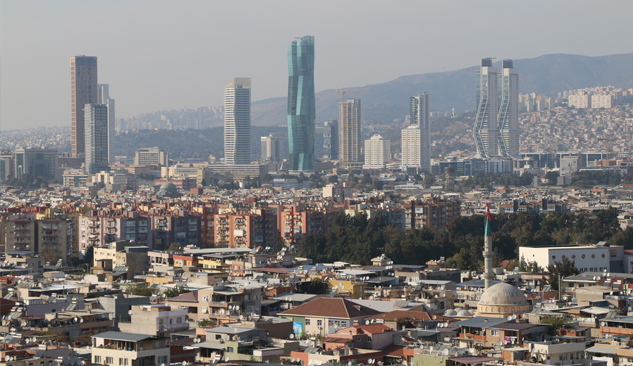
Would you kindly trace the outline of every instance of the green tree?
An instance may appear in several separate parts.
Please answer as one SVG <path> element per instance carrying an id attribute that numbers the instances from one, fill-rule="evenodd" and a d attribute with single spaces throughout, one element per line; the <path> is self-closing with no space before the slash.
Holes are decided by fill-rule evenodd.
<path id="1" fill-rule="evenodd" d="M 567 329 L 573 327 L 572 323 L 568 317 L 555 317 L 549 316 L 541 319 L 539 324 L 545 324 L 549 325 L 548 332 L 552 335 L 557 334 L 559 329 Z"/>
<path id="2" fill-rule="evenodd" d="M 168 251 L 180 251 L 181 249 L 181 245 L 177 243 L 171 243 L 171 244 L 168 249 Z"/>
<path id="3" fill-rule="evenodd" d="M 137 283 L 126 288 L 126 292 L 132 294 L 132 295 L 143 296 L 147 296 L 147 297 L 151 296 L 155 294 L 155 290 L 151 288 L 147 287 L 147 283 Z"/>
<path id="4" fill-rule="evenodd" d="M 169 288 L 164 291 L 163 292 L 166 298 L 172 298 L 188 292 L 190 292 L 184 287 L 186 286 L 178 285 L 180 286 L 176 286 L 173 288 Z"/>
<path id="5" fill-rule="evenodd" d="M 550 285 L 553 290 L 558 290 L 559 288 L 558 275 L 562 278 L 566 276 L 571 276 L 579 273 L 578 269 L 575 266 L 575 261 L 571 261 L 568 257 L 563 257 L 561 261 L 555 261 L 554 264 L 547 267 L 547 271 L 549 272 L 549 281 Z"/>

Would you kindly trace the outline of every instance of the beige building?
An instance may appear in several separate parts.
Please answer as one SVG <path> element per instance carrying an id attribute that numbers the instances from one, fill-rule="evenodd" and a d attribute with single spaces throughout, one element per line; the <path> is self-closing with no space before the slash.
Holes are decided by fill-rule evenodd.
<path id="1" fill-rule="evenodd" d="M 95 247 L 94 252 L 93 267 L 103 268 L 112 270 L 116 272 L 127 272 L 132 275 L 146 271 L 149 266 L 148 247 L 144 246 L 133 246 L 131 241 L 119 241 L 108 243 L 106 247 L 101 248 Z"/>
<path id="2" fill-rule="evenodd" d="M 219 285 L 183 294 L 179 296 L 167 299 L 167 303 L 175 308 L 179 306 L 184 307 L 188 309 L 189 318 L 194 321 L 199 321 L 204 319 L 223 320 L 227 320 L 231 318 L 236 318 L 240 315 L 245 314 L 261 314 L 261 287 L 239 285 L 235 286 L 225 286 Z"/>
<path id="3" fill-rule="evenodd" d="M 133 333 L 127 333 L 111 331 L 92 336 L 92 364 L 105 365 L 137 366 L 170 365 L 170 349 L 168 344 L 169 338 L 157 338 L 149 335 Z"/>
<path id="4" fill-rule="evenodd" d="M 55 265 L 61 259 L 62 263 L 66 263 L 69 248 L 72 248 L 72 236 L 70 233 L 72 225 L 65 221 L 57 219 L 50 219 L 36 220 L 22 217 L 18 217 L 0 223 L 3 227 L 3 237 L 1 242 L 4 242 L 6 253 L 29 254 L 32 256 L 37 254 L 52 265 Z"/>
<path id="5" fill-rule="evenodd" d="M 131 307 L 131 317 L 129 322 L 118 322 L 119 330 L 126 333 L 133 333 L 144 334 L 154 336 L 167 337 L 173 332 L 183 331 L 189 329 L 187 321 L 187 314 L 188 310 L 164 305 L 140 305 Z"/>

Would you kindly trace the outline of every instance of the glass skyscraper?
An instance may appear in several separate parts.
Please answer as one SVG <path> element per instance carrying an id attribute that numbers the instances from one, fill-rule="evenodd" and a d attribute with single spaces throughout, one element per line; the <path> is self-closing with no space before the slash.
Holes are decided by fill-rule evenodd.
<path id="1" fill-rule="evenodd" d="M 314 155 L 315 129 L 315 99 L 314 76 L 314 36 L 304 36 L 290 43 L 288 54 L 289 77 L 288 88 L 288 119 L 289 169 L 296 171 L 313 171 L 315 159 Z"/>

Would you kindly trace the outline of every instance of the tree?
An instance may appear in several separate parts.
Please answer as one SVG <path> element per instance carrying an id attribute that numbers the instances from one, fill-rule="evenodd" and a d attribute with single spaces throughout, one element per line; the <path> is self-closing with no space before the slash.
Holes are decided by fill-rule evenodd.
<path id="1" fill-rule="evenodd" d="M 571 261 L 568 257 L 563 257 L 561 261 L 555 261 L 554 264 L 547 267 L 547 271 L 549 272 L 549 281 L 550 285 L 553 290 L 558 290 L 559 288 L 558 276 L 562 277 L 574 275 L 579 273 L 578 269 L 575 266 L 575 261 Z"/>
<path id="2" fill-rule="evenodd" d="M 126 288 L 126 292 L 134 295 L 141 296 L 147 296 L 147 297 L 151 296 L 155 294 L 155 290 L 148 287 L 147 288 L 147 283 L 137 283 Z"/>
<path id="3" fill-rule="evenodd" d="M 184 287 L 186 286 L 179 285 L 172 288 L 170 288 L 164 291 L 163 292 L 166 298 L 172 298 L 188 292 L 190 292 Z"/>
<path id="4" fill-rule="evenodd" d="M 307 284 L 306 289 L 306 293 L 313 294 L 325 294 L 326 292 L 327 287 L 322 278 L 314 278 Z"/>
<path id="5" fill-rule="evenodd" d="M 181 245 L 177 243 L 171 243 L 170 248 L 169 246 L 168 251 L 180 251 L 181 249 Z"/>
<path id="6" fill-rule="evenodd" d="M 212 327 L 216 325 L 218 323 L 214 320 L 208 319 L 204 319 L 200 321 L 199 324 L 200 327 Z"/>
<path id="7" fill-rule="evenodd" d="M 573 325 L 568 317 L 554 317 L 548 316 L 550 317 L 545 317 L 540 320 L 540 323 L 550 325 L 548 331 L 551 335 L 555 335 L 559 329 L 571 328 Z"/>

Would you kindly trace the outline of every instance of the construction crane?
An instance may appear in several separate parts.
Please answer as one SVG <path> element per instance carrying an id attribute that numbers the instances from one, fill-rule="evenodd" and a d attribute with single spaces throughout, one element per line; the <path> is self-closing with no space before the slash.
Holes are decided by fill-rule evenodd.
<path id="1" fill-rule="evenodd" d="M 340 124 L 340 131 L 342 132 L 342 136 L 339 137 L 339 145 L 342 142 L 341 148 L 339 148 L 339 158 L 341 162 L 341 166 L 344 168 L 347 168 L 346 156 L 348 147 L 347 144 L 347 138 L 346 134 L 347 128 L 347 122 L 345 114 L 347 110 L 343 104 L 343 107 Z M 343 88 L 334 92 L 336 93 L 342 93 L 342 102 L 345 103 L 345 94 L 349 92 L 353 92 L 375 90 L 370 88 L 350 89 Z"/>
<path id="2" fill-rule="evenodd" d="M 597 141 L 606 141 L 607 159 L 608 162 L 610 159 L 610 142 L 612 141 L 616 141 L 617 139 L 610 137 L 605 137 L 603 138 L 598 138 Z"/>

